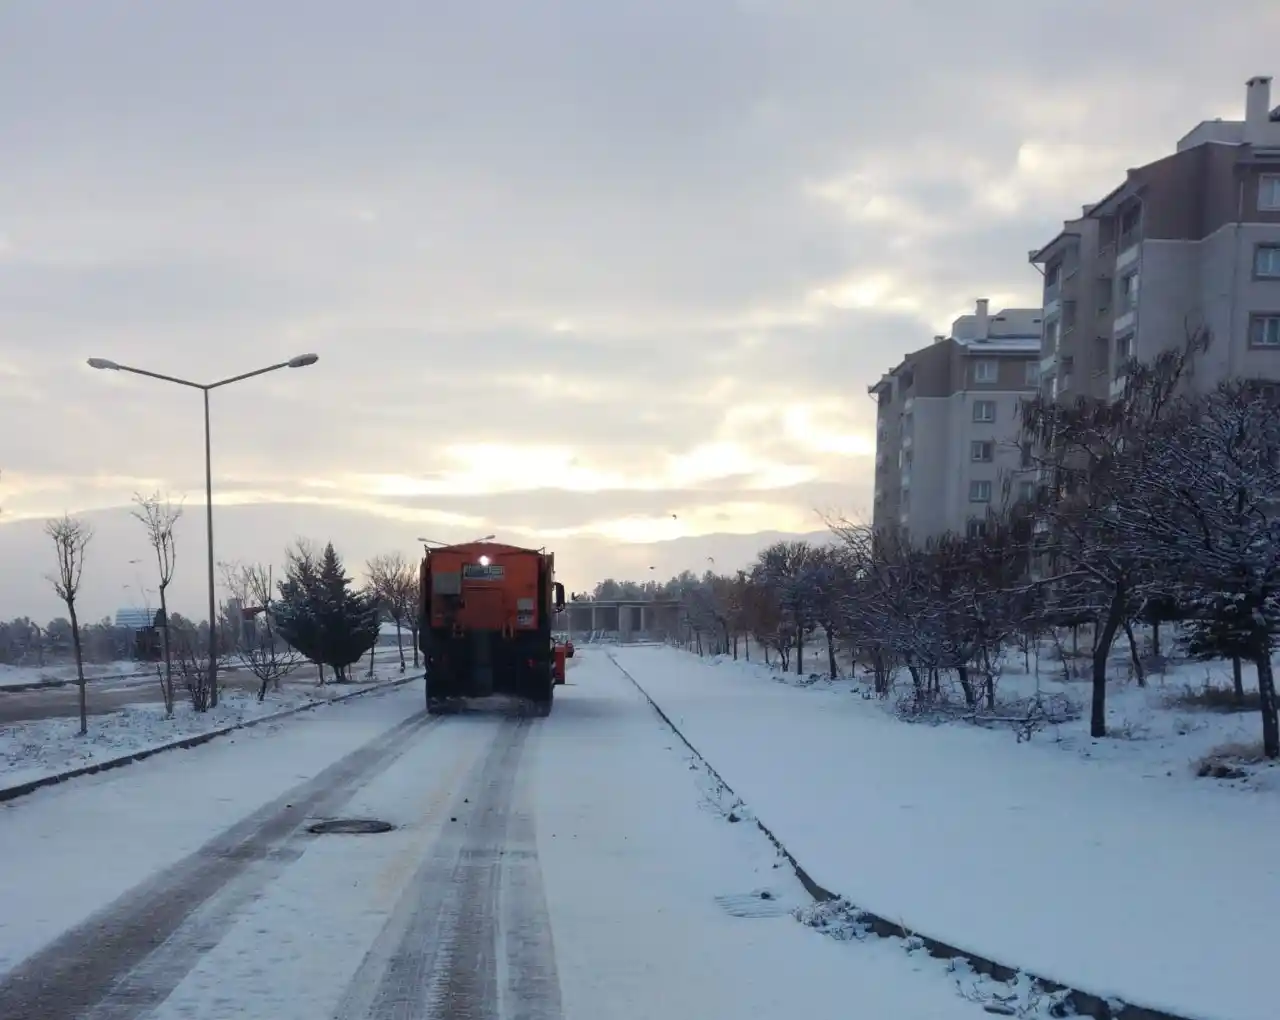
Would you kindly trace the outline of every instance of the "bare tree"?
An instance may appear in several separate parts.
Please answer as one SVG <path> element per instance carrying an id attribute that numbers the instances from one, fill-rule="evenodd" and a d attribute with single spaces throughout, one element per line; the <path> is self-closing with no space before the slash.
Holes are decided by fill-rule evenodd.
<path id="1" fill-rule="evenodd" d="M 175 704 L 170 633 L 167 602 L 167 590 L 173 578 L 176 561 L 174 528 L 182 513 L 181 505 L 176 506 L 167 498 L 162 500 L 158 492 L 146 497 L 135 493 L 134 500 L 138 507 L 132 515 L 144 525 L 149 543 L 156 557 L 160 606 L 160 622 L 164 662 L 164 673 L 161 683 L 166 715 L 172 716 Z"/>
<path id="2" fill-rule="evenodd" d="M 1264 751 L 1268 759 L 1280 758 L 1280 737 L 1272 656 L 1280 631 L 1280 526 L 1275 513 L 1280 504 L 1280 404 L 1268 389 L 1249 382 L 1230 382 L 1209 393 L 1182 401 L 1183 413 L 1167 419 L 1150 454 L 1151 466 L 1113 524 L 1120 535 L 1148 554 L 1158 594 L 1175 596 L 1189 611 L 1194 644 L 1251 660 L 1256 664 Z"/>
<path id="3" fill-rule="evenodd" d="M 377 556 L 368 562 L 367 568 L 372 588 L 377 594 L 381 604 L 396 625 L 401 672 L 405 671 L 406 663 L 403 645 L 403 629 L 407 627 L 411 630 L 413 649 L 413 665 L 417 667 L 417 632 L 418 578 L 417 569 L 407 561 L 400 552 Z"/>
<path id="4" fill-rule="evenodd" d="M 92 537 L 92 529 L 85 521 L 64 514 L 62 518 L 47 521 L 45 531 L 54 541 L 57 559 L 57 570 L 49 578 L 58 597 L 66 604 L 70 618 L 79 692 L 80 734 L 87 735 L 87 696 L 80 631 L 76 603 L 80 588 L 86 548 Z"/>
<path id="5" fill-rule="evenodd" d="M 209 679 L 209 662 L 207 644 L 198 641 L 197 632 L 193 629 L 182 631 L 176 635 L 173 659 L 174 670 L 183 681 L 193 708 L 197 712 L 205 712 L 211 708 L 212 689 Z"/>
<path id="6" fill-rule="evenodd" d="M 263 702 L 269 686 L 279 691 L 281 680 L 306 662 L 305 657 L 280 640 L 276 632 L 273 611 L 275 600 L 273 588 L 273 571 L 269 564 L 223 564 L 224 584 L 241 603 L 243 613 L 254 621 L 252 638 L 237 643 L 236 659 L 260 681 L 258 700 Z"/>
<path id="7" fill-rule="evenodd" d="M 1022 405 L 1024 439 L 1037 449 L 1041 470 L 1052 478 L 1034 508 L 1047 528 L 1043 550 L 1060 576 L 1053 597 L 1063 600 L 1061 608 L 1079 614 L 1090 613 L 1095 620 L 1090 730 L 1094 739 L 1106 736 L 1106 690 L 1108 657 L 1119 630 L 1142 607 L 1139 595 L 1150 557 L 1134 555 L 1134 544 L 1115 540 L 1115 526 L 1132 491 L 1140 487 L 1152 435 L 1176 406 L 1176 398 L 1211 340 L 1207 331 L 1192 332 L 1182 346 L 1165 350 L 1149 363 L 1128 362 L 1124 392 L 1117 402 L 1081 399 L 1070 406 L 1039 395 Z"/>

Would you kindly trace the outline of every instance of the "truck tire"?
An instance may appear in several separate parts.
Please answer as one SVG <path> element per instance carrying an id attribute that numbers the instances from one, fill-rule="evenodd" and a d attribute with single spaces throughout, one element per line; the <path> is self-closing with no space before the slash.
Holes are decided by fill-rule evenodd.
<path id="1" fill-rule="evenodd" d="M 542 717 L 549 716 L 553 705 L 556 684 L 553 665 L 549 661 L 544 667 L 540 668 L 535 675 L 536 687 L 533 700 L 535 709 L 535 714 Z"/>

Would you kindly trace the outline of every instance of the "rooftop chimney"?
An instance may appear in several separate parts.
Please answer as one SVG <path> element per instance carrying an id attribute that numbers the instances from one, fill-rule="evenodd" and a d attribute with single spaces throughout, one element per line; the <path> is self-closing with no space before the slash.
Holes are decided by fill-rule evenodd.
<path id="1" fill-rule="evenodd" d="M 989 299 L 982 298 L 977 300 L 976 305 L 976 335 L 977 339 L 987 339 L 989 335 L 990 318 L 989 315 Z"/>
<path id="2" fill-rule="evenodd" d="M 1246 113 L 1245 122 L 1248 127 L 1255 127 L 1268 124 L 1270 109 L 1270 87 L 1272 80 L 1271 76 L 1256 76 L 1249 79 L 1246 84 Z"/>

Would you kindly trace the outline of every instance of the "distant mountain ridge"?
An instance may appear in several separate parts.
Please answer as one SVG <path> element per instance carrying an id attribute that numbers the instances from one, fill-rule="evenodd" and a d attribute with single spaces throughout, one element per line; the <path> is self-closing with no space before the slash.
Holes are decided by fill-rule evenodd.
<path id="1" fill-rule="evenodd" d="M 368 513 L 309 504 L 258 504 L 215 508 L 215 556 L 220 560 L 282 564 L 284 547 L 297 535 L 334 542 L 351 576 L 362 577 L 367 558 L 396 550 L 415 561 L 422 549 L 415 537 L 424 533 L 444 541 L 462 541 L 474 537 L 422 522 L 403 521 Z M 823 529 L 801 534 L 771 531 L 748 534 L 721 533 L 640 544 L 617 543 L 594 535 L 551 540 L 548 545 L 556 552 L 558 574 L 570 590 L 589 590 L 603 578 L 644 581 L 654 577 L 664 580 L 687 569 L 699 574 L 709 569 L 727 573 L 748 566 L 761 549 L 779 540 L 830 541 L 833 536 Z M 141 525 L 125 506 L 83 513 L 95 531 L 88 550 L 79 609 L 84 619 L 99 619 L 124 607 L 155 606 L 156 595 L 139 596 L 139 588 L 155 589 L 154 563 Z M 54 564 L 54 551 L 41 520 L 6 521 L 0 516 L 0 619 L 26 614 L 43 621 L 65 613 L 46 579 Z M 203 619 L 207 578 L 203 505 L 188 505 L 177 527 L 177 569 L 170 593 L 171 608 L 185 615 Z M 497 534 L 498 539 L 523 544 L 532 540 L 529 536 Z"/>

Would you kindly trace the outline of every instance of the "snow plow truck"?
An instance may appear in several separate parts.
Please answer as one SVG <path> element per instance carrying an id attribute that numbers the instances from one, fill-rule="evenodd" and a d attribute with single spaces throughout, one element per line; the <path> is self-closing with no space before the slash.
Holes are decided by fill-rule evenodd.
<path id="1" fill-rule="evenodd" d="M 565 608 L 564 586 L 554 579 L 554 553 L 490 542 L 476 542 L 426 550 L 420 568 L 419 646 L 426 664 L 426 701 L 428 713 L 437 714 L 458 709 L 464 699 L 504 695 L 523 700 L 538 716 L 550 714 L 556 684 L 563 681 L 552 635 L 553 618 Z"/>

